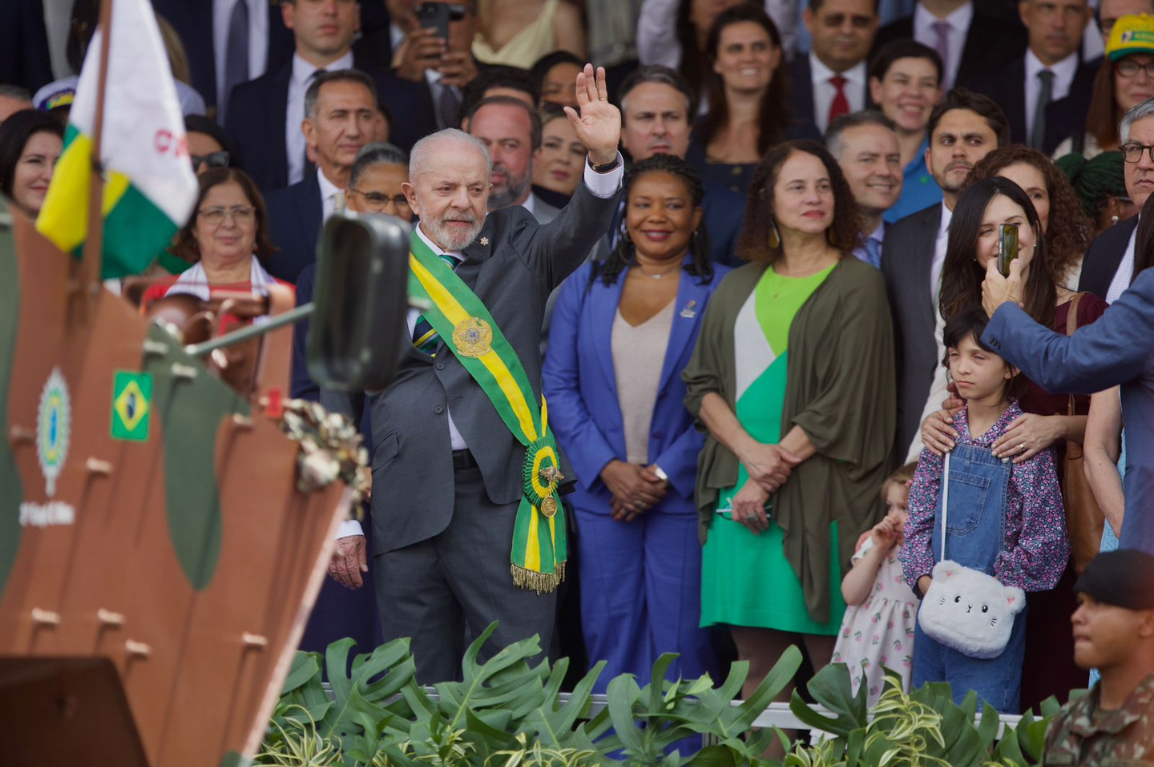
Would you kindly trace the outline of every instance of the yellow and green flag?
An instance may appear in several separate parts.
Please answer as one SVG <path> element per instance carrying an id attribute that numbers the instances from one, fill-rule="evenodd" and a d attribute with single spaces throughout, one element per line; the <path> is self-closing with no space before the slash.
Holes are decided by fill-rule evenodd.
<path id="1" fill-rule="evenodd" d="M 197 199 L 197 182 L 189 161 L 183 119 L 169 64 L 149 0 L 117 0 L 113 7 L 101 153 L 105 173 L 102 278 L 111 278 L 139 274 L 153 261 L 187 219 Z M 104 47 L 102 30 L 98 30 L 86 55 L 65 135 L 64 150 L 57 164 L 45 203 L 37 220 L 37 229 L 64 251 L 79 255 L 86 239 L 99 66 Z"/>

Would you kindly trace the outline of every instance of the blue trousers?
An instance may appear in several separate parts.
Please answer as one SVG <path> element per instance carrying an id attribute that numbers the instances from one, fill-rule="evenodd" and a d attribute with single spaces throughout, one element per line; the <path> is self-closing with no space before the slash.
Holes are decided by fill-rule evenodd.
<path id="1" fill-rule="evenodd" d="M 959 705 L 970 690 L 976 691 L 980 701 L 987 701 L 1001 714 L 1017 714 L 1020 710 L 1020 694 L 1025 645 L 1026 617 L 1028 610 L 1024 610 L 1016 616 L 1010 639 L 1004 652 L 994 659 L 974 659 L 943 645 L 925 635 L 919 622 L 915 630 L 912 688 L 917 688 L 928 682 L 949 681 L 954 702 Z"/>
<path id="2" fill-rule="evenodd" d="M 670 668 L 669 678 L 696 678 L 706 673 L 716 674 L 717 663 L 709 631 L 700 628 L 701 554 L 696 515 L 648 512 L 630 523 L 615 521 L 611 516 L 576 509 L 575 516 L 580 566 L 579 571 L 583 631 L 590 664 L 603 660 L 608 662 L 593 691 L 604 694 L 611 678 L 624 673 L 635 674 L 643 687 L 649 679 L 653 663 L 664 652 L 680 653 L 680 659 Z"/>

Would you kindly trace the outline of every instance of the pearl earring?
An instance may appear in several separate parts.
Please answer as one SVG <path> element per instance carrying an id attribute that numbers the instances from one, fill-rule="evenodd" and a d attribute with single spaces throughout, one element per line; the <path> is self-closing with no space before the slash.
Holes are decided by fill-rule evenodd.
<path id="1" fill-rule="evenodd" d="M 1114 225 L 1118 224 L 1119 220 L 1119 216 L 1115 215 L 1114 214 L 1111 218 L 1112 225 Z"/>

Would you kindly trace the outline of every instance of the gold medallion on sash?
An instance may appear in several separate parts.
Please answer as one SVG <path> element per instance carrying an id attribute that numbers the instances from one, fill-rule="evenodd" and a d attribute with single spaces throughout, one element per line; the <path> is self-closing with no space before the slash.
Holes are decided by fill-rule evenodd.
<path id="1" fill-rule="evenodd" d="M 475 317 L 470 317 L 460 321 L 454 329 L 452 338 L 455 347 L 461 355 L 471 358 L 479 358 L 490 351 L 493 337 L 491 326 L 485 320 Z"/>

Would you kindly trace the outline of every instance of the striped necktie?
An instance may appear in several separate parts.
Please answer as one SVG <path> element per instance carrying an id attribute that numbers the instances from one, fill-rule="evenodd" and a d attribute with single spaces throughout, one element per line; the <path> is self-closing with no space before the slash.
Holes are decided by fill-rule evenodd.
<path id="1" fill-rule="evenodd" d="M 435 352 L 439 339 L 439 335 L 423 314 L 419 314 L 415 324 L 413 334 L 413 343 L 417 350 L 431 356 L 435 356 Z M 437 254 L 454 272 L 460 262 L 455 258 L 446 254 Z"/>

